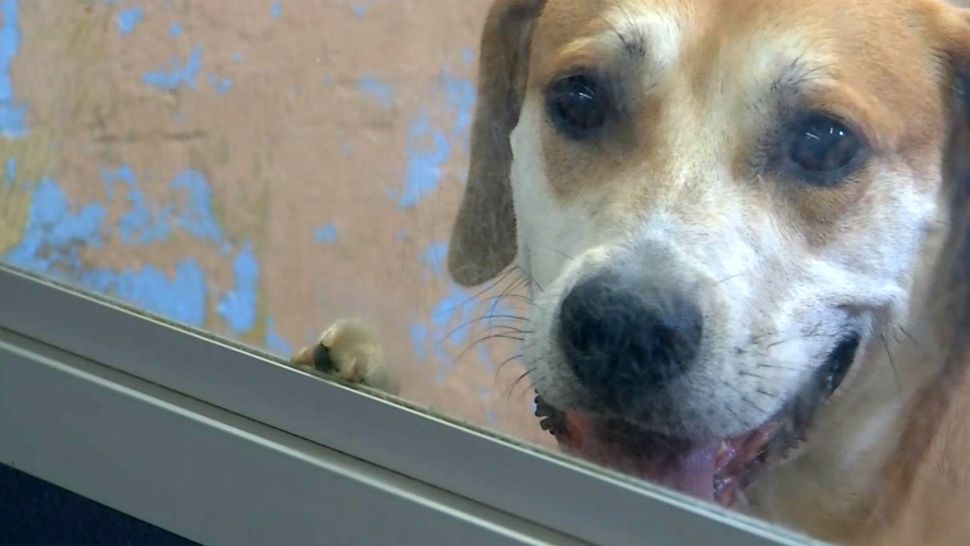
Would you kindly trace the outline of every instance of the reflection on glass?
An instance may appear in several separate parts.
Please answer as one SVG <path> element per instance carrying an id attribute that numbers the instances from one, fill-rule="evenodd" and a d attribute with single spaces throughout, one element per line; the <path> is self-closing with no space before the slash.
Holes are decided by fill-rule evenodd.
<path id="1" fill-rule="evenodd" d="M 133 5 L 5 0 L 0 47 L 3 171 L 0 186 L 0 253 L 5 262 L 123 299 L 155 313 L 262 347 L 297 362 L 395 392 L 428 407 L 836 542 L 867 544 L 955 544 L 970 540 L 963 508 L 970 506 L 965 435 L 966 264 L 970 15 L 930 1 L 793 3 L 513 0 L 462 2 L 331 1 Z"/>

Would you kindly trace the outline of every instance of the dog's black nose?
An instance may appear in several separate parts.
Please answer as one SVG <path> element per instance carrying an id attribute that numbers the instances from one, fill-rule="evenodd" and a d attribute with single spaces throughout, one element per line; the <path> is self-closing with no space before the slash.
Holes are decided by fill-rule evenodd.
<path id="1" fill-rule="evenodd" d="M 634 398 L 658 392 L 672 380 L 685 372 L 695 358 L 702 336 L 703 319 L 699 309 L 684 296 L 668 290 L 659 290 L 644 286 L 636 286 L 613 273 L 601 273 L 581 281 L 573 288 L 562 302 L 559 321 L 559 343 L 569 364 L 580 382 L 601 403 L 624 406 Z"/>

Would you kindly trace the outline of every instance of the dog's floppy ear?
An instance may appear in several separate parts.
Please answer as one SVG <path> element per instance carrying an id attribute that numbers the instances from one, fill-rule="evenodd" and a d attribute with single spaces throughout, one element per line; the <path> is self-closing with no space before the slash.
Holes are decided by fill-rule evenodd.
<path id="1" fill-rule="evenodd" d="M 478 99 L 471 139 L 471 154 L 468 181 L 460 209 L 453 228 L 448 260 L 449 272 L 458 283 L 468 287 L 480 284 L 496 276 L 516 258 L 516 229 L 509 176 L 512 158 L 509 136 L 517 123 L 527 82 L 529 51 L 533 26 L 544 4 L 545 0 L 496 0 L 489 13 L 482 36 L 479 65 Z"/>

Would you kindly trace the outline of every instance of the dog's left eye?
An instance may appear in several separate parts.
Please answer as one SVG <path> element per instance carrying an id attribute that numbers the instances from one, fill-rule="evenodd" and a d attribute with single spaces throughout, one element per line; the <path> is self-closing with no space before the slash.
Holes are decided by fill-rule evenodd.
<path id="1" fill-rule="evenodd" d="M 856 162 L 862 151 L 862 141 L 853 131 L 840 121 L 826 115 L 817 113 L 805 116 L 791 125 L 787 133 L 784 153 L 790 169 L 797 176 L 815 184 L 825 185 L 838 182 Z"/>
<path id="2" fill-rule="evenodd" d="M 605 123 L 609 107 L 606 93 L 594 78 L 584 75 L 576 75 L 560 79 L 552 84 L 547 92 L 547 109 L 550 117 L 559 130 L 571 138 L 579 140 L 588 137 Z"/>

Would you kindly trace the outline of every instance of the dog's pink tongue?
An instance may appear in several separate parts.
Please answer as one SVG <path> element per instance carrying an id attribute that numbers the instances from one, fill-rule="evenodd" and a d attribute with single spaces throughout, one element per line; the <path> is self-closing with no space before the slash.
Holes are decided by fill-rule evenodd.
<path id="1" fill-rule="evenodd" d="M 673 483 L 668 486 L 706 501 L 714 502 L 714 480 L 716 453 L 720 442 L 716 442 L 711 445 L 690 450 L 680 462 L 680 468 L 675 471 L 677 483 Z"/>
<path id="2" fill-rule="evenodd" d="M 714 478 L 716 463 L 716 455 L 720 442 L 715 442 L 705 446 L 692 448 L 683 453 L 672 454 L 655 453 L 639 450 L 635 454 L 615 444 L 602 441 L 587 418 L 578 416 L 570 416 L 570 434 L 559 438 L 572 452 L 586 459 L 620 471 L 635 475 L 646 480 L 690 495 L 702 500 L 714 501 Z"/>

